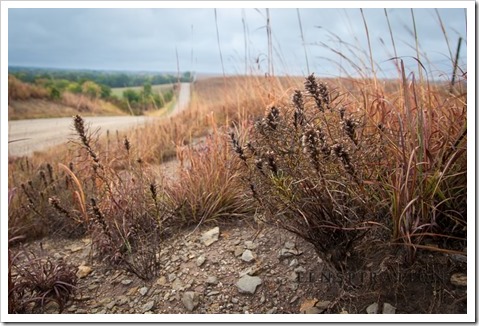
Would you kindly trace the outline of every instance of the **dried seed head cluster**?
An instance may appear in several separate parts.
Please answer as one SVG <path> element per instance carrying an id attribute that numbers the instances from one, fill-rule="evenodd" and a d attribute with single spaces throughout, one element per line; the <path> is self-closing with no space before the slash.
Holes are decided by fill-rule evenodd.
<path id="1" fill-rule="evenodd" d="M 318 149 L 320 146 L 320 138 L 319 134 L 320 132 L 318 129 L 311 126 L 308 126 L 302 137 L 302 142 L 303 152 L 309 154 L 311 163 L 312 163 L 316 170 L 319 170 L 319 153 Z"/>
<path id="2" fill-rule="evenodd" d="M 241 160 L 246 161 L 246 157 L 243 149 L 241 145 L 240 147 L 239 141 L 235 138 L 235 134 L 232 132 L 231 131 L 230 135 L 233 147 L 235 151 L 239 156 Z"/>
<path id="3" fill-rule="evenodd" d="M 70 218 L 71 217 L 70 212 L 63 207 L 61 206 L 59 198 L 55 196 L 48 198 L 48 200 L 50 205 L 57 211 L 66 217 Z"/>
<path id="4" fill-rule="evenodd" d="M 278 126 L 280 114 L 279 109 L 274 106 L 272 107 L 271 107 L 270 111 L 267 116 L 266 121 L 267 124 L 271 129 L 276 130 L 277 126 Z"/>
<path id="5" fill-rule="evenodd" d="M 305 122 L 304 109 L 304 103 L 303 99 L 302 94 L 299 90 L 296 90 L 293 96 L 293 103 L 295 107 L 294 116 L 294 124 L 295 128 L 298 128 L 299 126 L 303 126 Z"/>
<path id="6" fill-rule="evenodd" d="M 125 136 L 124 140 L 123 144 L 124 142 L 124 146 L 128 154 L 130 152 L 131 146 L 131 145 L 127 137 Z"/>
<path id="7" fill-rule="evenodd" d="M 344 146 L 340 143 L 337 143 L 332 146 L 333 151 L 338 158 L 339 158 L 343 165 L 345 169 L 349 174 L 354 175 L 355 171 L 351 161 L 350 156 L 348 152 Z"/>
<path id="8" fill-rule="evenodd" d="M 357 119 L 349 118 L 343 118 L 343 121 L 342 119 L 341 124 L 346 135 L 357 145 L 356 134 L 355 136 L 356 127 L 357 127 L 359 123 Z"/>
<path id="9" fill-rule="evenodd" d="M 90 139 L 87 135 L 86 129 L 85 127 L 85 123 L 83 119 L 80 115 L 76 115 L 75 117 L 74 115 L 74 127 L 80 138 L 80 140 L 83 146 L 96 164 L 94 166 L 95 169 L 99 167 L 100 167 L 99 158 L 97 154 L 95 153 L 90 144 Z"/>
<path id="10" fill-rule="evenodd" d="M 266 157 L 268 165 L 271 170 L 275 176 L 278 174 L 278 169 L 276 161 L 275 154 L 273 151 L 269 151 L 266 153 Z"/>
<path id="11" fill-rule="evenodd" d="M 314 74 L 310 74 L 312 75 L 308 76 L 305 82 L 305 87 L 308 92 L 314 99 L 316 103 L 318 109 L 323 113 L 326 109 L 330 109 L 330 97 L 328 89 L 326 84 L 317 82 Z"/>

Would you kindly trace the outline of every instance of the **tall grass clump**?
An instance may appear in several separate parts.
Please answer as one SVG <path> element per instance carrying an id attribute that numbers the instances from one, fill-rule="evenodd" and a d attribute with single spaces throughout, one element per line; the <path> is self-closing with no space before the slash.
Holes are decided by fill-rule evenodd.
<path id="1" fill-rule="evenodd" d="M 408 260 L 413 261 L 418 248 L 434 250 L 460 250 L 464 247 L 467 231 L 466 199 L 467 195 L 467 149 L 466 145 L 467 135 L 467 110 L 466 93 L 453 94 L 447 92 L 447 84 L 432 85 L 428 82 L 418 82 L 413 78 L 407 79 L 402 65 L 403 72 L 400 98 L 393 102 L 383 101 L 380 106 L 384 116 L 382 123 L 389 130 L 388 143 L 388 154 L 391 161 L 389 173 L 384 181 L 388 190 L 393 224 L 393 239 L 406 244 Z M 437 249 L 433 246 L 426 246 L 425 242 L 433 240 L 441 239 L 442 248 Z"/>
<path id="2" fill-rule="evenodd" d="M 53 303 L 54 303 L 61 314 L 66 305 L 75 293 L 77 278 L 74 267 L 62 261 L 58 262 L 46 257 L 37 257 L 33 254 L 23 249 L 18 250 L 8 249 L 8 313 L 32 313 L 45 312 L 46 308 Z"/>
<path id="3" fill-rule="evenodd" d="M 226 222 L 250 216 L 253 211 L 251 198 L 245 194 L 245 190 L 240 178 L 239 165 L 229 150 L 228 139 L 226 135 L 216 128 L 215 122 L 211 121 L 213 131 L 211 135 L 205 137 L 204 142 L 194 146 L 184 146 L 177 151 L 178 159 L 180 163 L 176 177 L 167 187 L 166 191 L 169 197 L 170 211 L 174 212 L 178 220 L 177 223 L 184 226 Z"/>
<path id="4" fill-rule="evenodd" d="M 285 106 L 273 105 L 268 108 L 263 118 L 257 119 L 251 127 L 232 136 L 233 146 L 239 160 L 243 162 L 244 172 L 251 194 L 266 214 L 266 221 L 297 234 L 314 245 L 320 257 L 336 272 L 360 268 L 359 257 L 365 257 L 373 252 L 372 243 L 398 243 L 403 253 L 404 262 L 413 263 L 417 249 L 428 249 L 457 254 L 465 245 L 467 227 L 466 216 L 466 105 L 464 97 L 443 93 L 445 85 L 431 85 L 414 81 L 408 82 L 406 76 L 397 93 L 387 93 L 381 89 L 370 90 L 356 89 L 362 97 L 352 97 L 344 87 L 331 88 L 311 75 L 305 80 L 304 91 L 297 90 L 293 93 L 291 104 Z"/>
<path id="5" fill-rule="evenodd" d="M 353 112 L 353 108 L 340 105 L 340 95 L 325 84 L 317 81 L 314 75 L 310 75 L 305 81 L 305 91 L 295 90 L 291 104 L 284 106 L 273 106 L 268 109 L 264 117 L 255 122 L 248 135 L 244 135 L 238 139 L 232 136 L 235 151 L 247 170 L 246 174 L 251 194 L 266 213 L 266 221 L 297 234 L 314 245 L 320 257 L 336 272 L 344 271 L 352 257 L 354 247 L 368 232 L 385 223 L 384 219 L 385 205 L 380 202 L 376 184 L 385 167 L 385 156 L 381 146 L 384 141 L 362 115 Z M 378 207 L 374 211 L 370 207 Z"/>
<path id="6" fill-rule="evenodd" d="M 162 240 L 160 241 L 163 230 L 162 226 L 168 215 L 161 203 L 161 194 L 156 177 L 151 174 L 127 137 L 117 144 L 122 148 L 117 148 L 113 157 L 99 152 L 95 149 L 95 141 L 81 117 L 77 115 L 74 119 L 74 126 L 79 139 L 78 143 L 83 152 L 81 160 L 85 163 L 85 177 L 82 181 L 83 187 L 89 189 L 86 200 L 90 230 L 94 247 L 99 257 L 114 265 L 125 268 L 143 279 L 149 279 L 157 275 L 159 271 L 159 263 Z"/>

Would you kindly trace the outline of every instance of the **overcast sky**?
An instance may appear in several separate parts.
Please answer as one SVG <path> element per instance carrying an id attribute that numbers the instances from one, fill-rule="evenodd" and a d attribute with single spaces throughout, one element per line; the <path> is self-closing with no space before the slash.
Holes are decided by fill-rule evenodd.
<path id="1" fill-rule="evenodd" d="M 177 71 L 177 52 L 180 70 L 213 73 L 222 73 L 216 30 L 214 9 L 8 9 L 8 65 L 24 66 L 120 70 Z M 272 34 L 274 73 L 307 74 L 305 50 L 309 61 L 309 70 L 319 75 L 332 76 L 345 76 L 346 72 L 357 75 L 370 69 L 368 43 L 360 9 L 325 8 L 321 9 L 299 9 L 305 43 L 302 42 L 297 9 L 269 9 Z M 231 74 L 254 70 L 260 73 L 268 73 L 268 44 L 265 9 L 220 9 L 216 9 L 221 49 L 226 73 Z M 450 76 L 452 64 L 451 58 L 455 53 L 459 37 L 464 38 L 461 49 L 461 66 L 466 69 L 466 14 L 464 9 L 414 9 L 414 13 L 422 60 L 430 74 Z M 395 55 L 384 9 L 364 9 L 364 16 L 368 26 L 372 50 L 379 78 L 395 73 L 391 59 Z M 408 56 L 416 56 L 411 9 L 387 9 L 397 53 L 410 68 L 418 64 Z M 441 29 L 438 13 L 445 27 L 445 35 Z M 445 38 L 446 33 L 449 42 L 449 49 Z"/>

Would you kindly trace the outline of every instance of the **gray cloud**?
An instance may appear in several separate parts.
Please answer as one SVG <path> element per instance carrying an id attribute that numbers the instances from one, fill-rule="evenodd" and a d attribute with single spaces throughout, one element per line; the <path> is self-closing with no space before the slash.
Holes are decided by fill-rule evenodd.
<path id="1" fill-rule="evenodd" d="M 222 73 L 216 33 L 214 9 L 113 9 L 9 9 L 9 65 L 102 69 L 176 71 L 177 52 L 181 70 Z M 360 9 L 300 9 L 301 20 L 306 44 L 302 43 L 296 9 L 281 9 L 271 8 L 270 13 L 274 52 L 273 62 L 276 72 L 306 73 L 304 50 L 307 50 L 311 70 L 320 74 L 337 76 L 346 72 L 339 72 L 339 64 L 350 74 L 365 73 L 369 62 L 368 42 Z M 263 73 L 267 71 L 268 41 L 266 31 L 266 9 L 235 9 L 219 8 L 217 12 L 221 48 L 227 73 L 243 73 L 245 68 L 245 39 L 246 35 L 247 69 L 259 69 Z M 414 9 L 414 13 L 421 52 L 421 58 L 435 74 L 442 72 L 449 74 L 451 69 L 450 54 L 435 9 Z M 390 59 L 394 53 L 384 9 L 364 9 L 364 14 L 368 27 L 372 50 L 379 74 L 386 76 L 395 70 Z M 413 68 L 417 64 L 407 56 L 416 56 L 411 9 L 387 9 L 397 52 Z M 453 54 L 459 37 L 466 39 L 465 9 L 438 9 L 439 14 L 445 26 L 451 50 Z M 464 45 L 460 63 L 465 67 L 466 49 Z M 349 60 L 359 67 L 355 69 Z"/>

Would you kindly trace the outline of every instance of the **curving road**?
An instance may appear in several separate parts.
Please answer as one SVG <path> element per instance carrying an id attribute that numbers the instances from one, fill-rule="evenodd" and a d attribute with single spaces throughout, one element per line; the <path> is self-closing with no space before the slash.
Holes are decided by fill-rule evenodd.
<path id="1" fill-rule="evenodd" d="M 36 151 L 40 151 L 59 144 L 64 143 L 75 137 L 72 118 L 53 118 L 51 119 L 34 119 L 10 121 L 8 123 L 9 138 L 8 151 L 9 156 L 27 156 L 32 154 Z M 89 125 L 92 131 L 100 127 L 103 132 L 107 130 L 113 131 L 139 127 L 161 118 L 156 117 L 138 116 L 115 116 L 113 117 L 84 117 L 85 122 Z M 176 106 L 169 116 L 175 115 L 187 108 L 190 98 L 190 83 L 182 83 Z"/>

